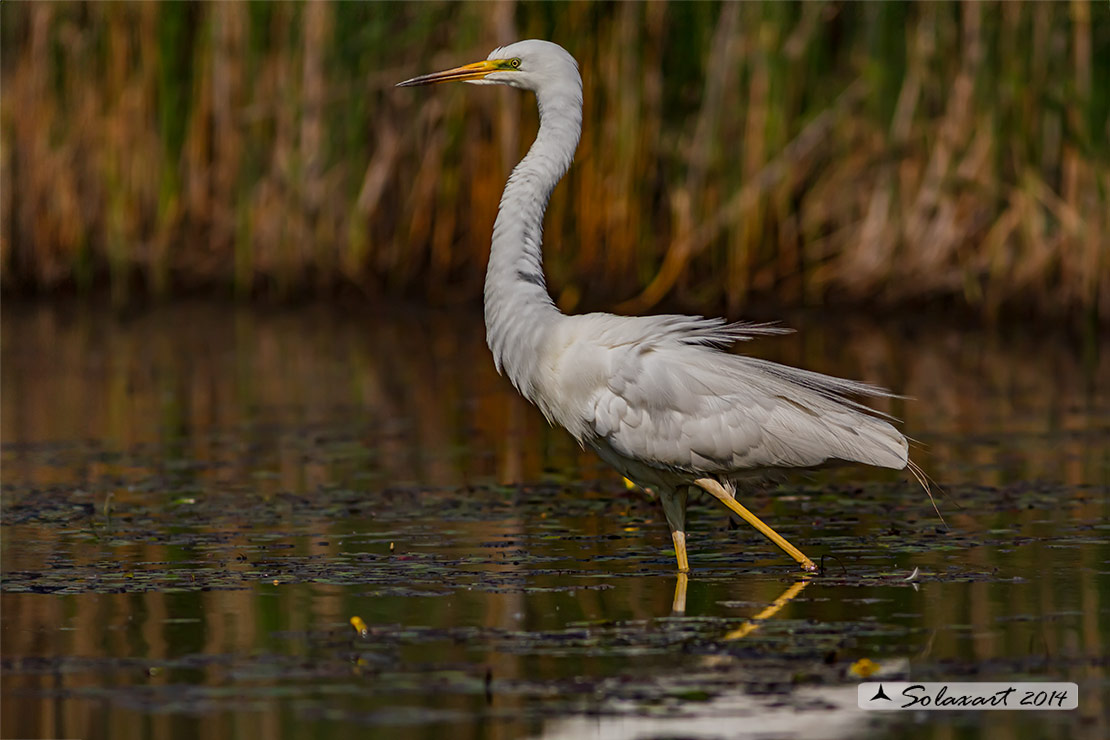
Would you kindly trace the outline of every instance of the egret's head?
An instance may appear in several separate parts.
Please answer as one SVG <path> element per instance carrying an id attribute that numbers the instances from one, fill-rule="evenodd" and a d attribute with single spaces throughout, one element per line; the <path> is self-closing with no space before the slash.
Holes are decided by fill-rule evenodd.
<path id="1" fill-rule="evenodd" d="M 399 83 L 398 86 L 415 86 L 450 81 L 465 81 L 474 84 L 502 84 L 535 91 L 556 84 L 576 81 L 580 85 L 577 63 L 573 57 L 559 45 L 546 41 L 533 39 L 521 41 L 493 50 L 486 60 L 439 72 L 424 75 Z"/>

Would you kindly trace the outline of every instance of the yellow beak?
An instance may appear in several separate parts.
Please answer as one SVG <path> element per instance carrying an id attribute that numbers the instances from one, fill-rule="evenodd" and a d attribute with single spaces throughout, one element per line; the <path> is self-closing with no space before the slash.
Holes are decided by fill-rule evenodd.
<path id="1" fill-rule="evenodd" d="M 460 81 L 481 79 L 493 72 L 504 70 L 503 60 L 485 60 L 442 71 L 423 75 L 398 83 L 397 87 L 425 85 L 451 81 Z"/>

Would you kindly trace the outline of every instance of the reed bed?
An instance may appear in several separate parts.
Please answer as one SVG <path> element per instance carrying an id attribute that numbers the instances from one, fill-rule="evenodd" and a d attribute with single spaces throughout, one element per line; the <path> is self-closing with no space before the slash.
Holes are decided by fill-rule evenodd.
<path id="1" fill-rule="evenodd" d="M 0 115 L 0 254 L 6 291 L 109 290 L 117 305 L 139 295 L 169 297 L 200 288 L 263 298 L 333 293 L 338 289 L 416 296 L 438 303 L 472 299 L 479 293 L 500 187 L 535 130 L 535 108 L 515 91 L 445 87 L 416 93 L 392 87 L 406 77 L 483 57 L 493 46 L 524 37 L 546 37 L 567 45 L 584 67 L 586 126 L 575 168 L 553 198 L 547 224 L 547 267 L 558 302 L 566 309 L 592 305 L 646 312 L 661 303 L 736 314 L 766 300 L 793 307 L 853 303 L 884 307 L 956 304 L 991 318 L 1007 311 L 1105 323 L 1110 311 L 1110 5 L 1075 0 L 1067 3 L 764 4 L 750 3 L 547 4 L 177 3 L 1 4 L 3 97 Z"/>

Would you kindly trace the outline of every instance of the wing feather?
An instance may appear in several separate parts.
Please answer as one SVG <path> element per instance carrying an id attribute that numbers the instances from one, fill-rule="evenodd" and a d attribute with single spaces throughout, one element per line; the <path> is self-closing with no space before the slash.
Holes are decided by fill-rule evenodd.
<path id="1" fill-rule="evenodd" d="M 605 354 L 603 379 L 588 402 L 593 420 L 580 436 L 600 438 L 618 454 L 642 464 L 692 473 L 732 473 L 774 467 L 809 467 L 835 459 L 901 469 L 907 464 L 907 442 L 901 434 L 877 412 L 846 396 L 890 396 L 889 392 L 877 387 L 721 351 L 719 346 L 754 336 L 785 333 L 781 328 L 758 324 L 727 324 L 720 320 L 678 316 L 621 319 L 594 336 L 603 340 L 595 349 Z"/>

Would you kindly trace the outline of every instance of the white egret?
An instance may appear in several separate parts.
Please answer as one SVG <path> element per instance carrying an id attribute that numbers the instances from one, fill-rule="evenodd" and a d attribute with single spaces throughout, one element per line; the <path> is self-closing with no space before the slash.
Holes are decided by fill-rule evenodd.
<path id="1" fill-rule="evenodd" d="M 734 342 L 787 331 L 769 326 L 677 315 L 630 317 L 602 313 L 568 316 L 557 309 L 546 290 L 541 249 L 543 220 L 550 193 L 569 168 L 581 134 L 583 94 L 577 61 L 559 45 L 541 40 L 525 40 L 494 50 L 486 60 L 408 80 L 398 86 L 414 86 L 449 81 L 505 85 L 535 92 L 541 121 L 535 142 L 507 179 L 494 226 L 484 292 L 486 338 L 497 367 L 526 399 L 628 478 L 658 493 L 673 539 L 679 571 L 687 572 L 685 521 L 688 489 L 695 486 L 705 490 L 788 553 L 806 570 L 816 570 L 813 562 L 734 499 L 738 479 L 776 469 L 805 468 L 835 461 L 855 462 L 896 469 L 908 467 L 907 440 L 889 422 L 848 396 L 890 396 L 884 389 L 723 351 Z"/>

